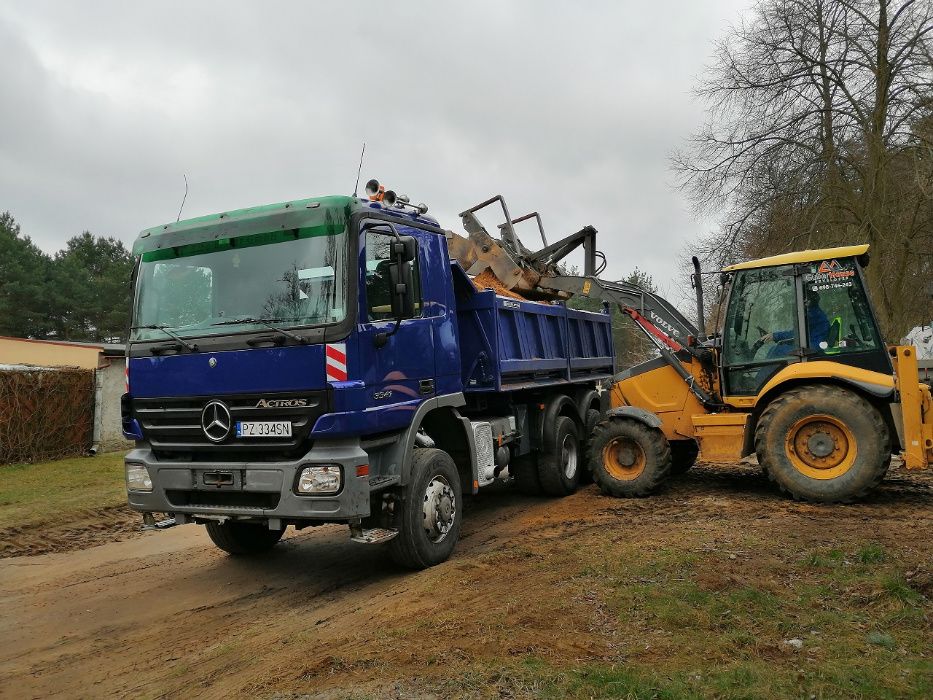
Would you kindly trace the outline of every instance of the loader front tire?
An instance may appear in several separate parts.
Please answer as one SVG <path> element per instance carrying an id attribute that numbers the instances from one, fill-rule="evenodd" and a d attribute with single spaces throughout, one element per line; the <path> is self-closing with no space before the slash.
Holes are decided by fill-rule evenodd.
<path id="1" fill-rule="evenodd" d="M 655 492 L 668 478 L 671 468 L 671 452 L 669 443 L 661 431 L 629 418 L 612 417 L 599 422 L 592 439 L 590 466 L 594 479 L 604 493 L 617 497 L 643 497 Z"/>
<path id="2" fill-rule="evenodd" d="M 769 479 L 796 499 L 821 502 L 851 502 L 864 497 L 882 481 L 890 463 L 891 446 L 888 428 L 877 408 L 860 395 L 841 387 L 829 385 L 816 385 L 791 389 L 772 401 L 759 418 L 755 434 L 755 445 L 759 463 Z"/>

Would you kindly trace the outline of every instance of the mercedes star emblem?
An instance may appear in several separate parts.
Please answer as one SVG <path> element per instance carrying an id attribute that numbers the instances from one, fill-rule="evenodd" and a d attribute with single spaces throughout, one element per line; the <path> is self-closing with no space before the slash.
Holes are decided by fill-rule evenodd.
<path id="1" fill-rule="evenodd" d="M 214 368 L 217 364 L 217 360 L 215 357 L 211 357 L 208 361 L 209 367 Z"/>
<path id="2" fill-rule="evenodd" d="M 228 437 L 233 423 L 229 409 L 223 402 L 214 400 L 207 403 L 204 408 L 201 415 L 201 425 L 204 433 L 209 440 L 215 443 L 220 443 Z"/>

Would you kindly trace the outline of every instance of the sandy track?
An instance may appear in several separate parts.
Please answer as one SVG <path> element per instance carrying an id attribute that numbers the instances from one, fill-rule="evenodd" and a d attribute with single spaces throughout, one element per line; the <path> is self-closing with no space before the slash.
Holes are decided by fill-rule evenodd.
<path id="1" fill-rule="evenodd" d="M 601 617 L 598 602 L 573 586 L 574 547 L 611 538 L 642 539 L 652 547 L 699 531 L 722 547 L 738 529 L 761 528 L 787 539 L 790 545 L 828 541 L 827 532 L 867 535 L 914 550 L 920 559 L 931 557 L 927 538 L 933 521 L 933 478 L 897 472 L 867 504 L 830 507 L 795 503 L 777 495 L 751 468 L 733 472 L 699 468 L 656 498 L 624 501 L 600 497 L 593 486 L 562 500 L 531 499 L 505 490 L 484 495 L 468 507 L 462 539 L 451 561 L 424 572 L 409 573 L 392 566 L 382 548 L 351 544 L 344 526 L 326 526 L 295 533 L 260 561 L 227 557 L 213 547 L 200 527 L 186 526 L 79 551 L 0 560 L 0 697 L 180 696 L 224 697 L 386 686 L 397 680 L 443 675 L 445 662 L 468 668 L 470 660 L 531 653 L 546 657 L 583 660 L 612 658 L 614 632 Z"/>

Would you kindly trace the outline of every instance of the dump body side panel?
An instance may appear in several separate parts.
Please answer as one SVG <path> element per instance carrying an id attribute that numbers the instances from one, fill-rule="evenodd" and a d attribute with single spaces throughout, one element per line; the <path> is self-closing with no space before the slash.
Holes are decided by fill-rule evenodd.
<path id="1" fill-rule="evenodd" d="M 490 290 L 477 291 L 468 280 L 460 279 L 456 285 L 458 323 L 460 331 L 462 380 L 465 392 L 493 392 L 516 391 L 563 384 L 591 382 L 612 377 L 614 366 L 610 315 L 569 309 L 562 305 L 523 301 L 499 296 Z M 466 277 L 459 265 L 453 265 L 454 274 Z"/>

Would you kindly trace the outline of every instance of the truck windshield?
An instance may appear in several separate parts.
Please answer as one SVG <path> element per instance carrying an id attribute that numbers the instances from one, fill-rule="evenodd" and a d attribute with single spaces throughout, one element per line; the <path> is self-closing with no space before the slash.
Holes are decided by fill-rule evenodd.
<path id="1" fill-rule="evenodd" d="M 163 326 L 184 337 L 225 334 L 268 327 L 262 319 L 274 319 L 279 327 L 318 326 L 342 321 L 346 317 L 347 269 L 347 237 L 344 227 L 327 225 L 214 240 L 143 253 L 141 258 L 132 341 L 164 340 L 166 335 L 156 327 Z"/>

